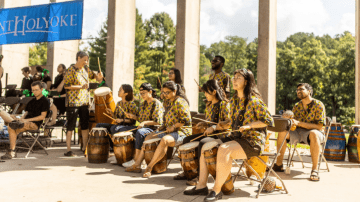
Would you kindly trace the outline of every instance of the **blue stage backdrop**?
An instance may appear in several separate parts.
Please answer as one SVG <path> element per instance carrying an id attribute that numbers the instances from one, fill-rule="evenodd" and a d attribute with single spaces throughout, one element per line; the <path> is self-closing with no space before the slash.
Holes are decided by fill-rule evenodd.
<path id="1" fill-rule="evenodd" d="M 65 40 L 72 40 L 81 39 L 83 19 L 83 0 L 74 1 L 59 3 L 53 3 L 44 5 L 24 7 L 5 9 L 0 9 L 0 45 L 7 44 L 29 43 L 42 42 L 49 42 Z"/>

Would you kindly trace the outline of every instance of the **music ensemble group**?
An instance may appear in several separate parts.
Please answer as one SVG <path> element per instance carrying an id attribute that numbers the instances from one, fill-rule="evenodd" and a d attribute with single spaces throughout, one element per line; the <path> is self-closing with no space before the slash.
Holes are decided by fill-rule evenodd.
<path id="1" fill-rule="evenodd" d="M 179 145 L 179 158 L 186 158 L 189 154 L 193 157 L 181 162 L 184 171 L 175 176 L 174 180 L 187 180 L 187 184 L 196 186 L 191 189 L 183 191 L 185 195 L 206 195 L 204 201 L 214 201 L 222 198 L 222 194 L 230 194 L 235 191 L 231 178 L 232 159 L 248 159 L 252 157 L 261 155 L 264 150 L 267 127 L 274 127 L 274 120 L 262 99 L 256 85 L 253 73 L 247 69 L 239 69 L 234 72 L 234 77 L 230 78 L 229 74 L 222 71 L 226 60 L 221 56 L 215 56 L 211 62 L 213 71 L 208 81 L 198 89 L 205 94 L 206 100 L 205 119 L 197 119 L 197 124 L 192 123 L 196 120 L 191 116 L 189 105 L 182 82 L 180 71 L 174 68 L 169 71 L 168 80 L 160 86 L 161 96 L 157 98 L 156 91 L 149 82 L 140 85 L 140 94 L 142 101 L 139 107 L 134 101 L 134 92 L 131 85 L 123 84 L 118 91 L 118 95 L 122 99 L 116 104 L 115 111 L 105 105 L 104 115 L 111 117 L 112 123 L 99 123 L 89 132 L 89 79 L 94 75 L 101 86 L 98 90 L 99 98 L 108 89 L 101 72 L 95 74 L 85 68 L 89 59 L 87 53 L 81 51 L 76 54 L 76 64 L 64 71 L 58 70 L 61 75 L 62 79 L 55 79 L 58 85 L 54 87 L 63 93 L 59 96 L 64 107 L 54 101 L 59 111 L 66 111 L 67 149 L 65 156 L 73 156 L 71 149 L 71 138 L 79 116 L 83 144 L 90 144 L 92 134 L 96 132 L 97 136 L 106 135 L 111 138 L 110 144 L 113 150 L 117 147 L 122 146 L 122 156 L 128 156 L 122 164 L 127 172 L 141 173 L 144 166 L 144 158 L 147 165 L 142 176 L 148 179 L 154 173 L 160 173 L 166 170 L 166 155 L 169 148 Z M 313 167 L 311 173 L 310 180 L 319 181 L 317 166 L 320 149 L 320 144 L 324 139 L 325 109 L 323 103 L 312 97 L 312 87 L 306 83 L 300 83 L 294 88 L 300 101 L 295 104 L 292 111 L 286 111 L 293 118 L 293 122 L 297 127 L 286 137 L 286 132 L 279 132 L 277 147 L 284 138 L 309 144 L 311 148 Z M 10 151 L 1 158 L 10 159 L 16 156 L 15 145 L 17 134 L 24 131 L 37 129 L 45 118 L 50 108 L 49 100 L 42 94 L 44 86 L 39 80 L 31 83 L 31 90 L 36 98 L 28 103 L 25 109 L 26 113 L 19 119 L 1 110 L 0 114 L 9 125 Z M 282 162 L 286 147 L 283 147 L 272 170 L 283 173 L 283 166 Z M 214 175 L 215 181 L 213 189 L 209 192 L 207 184 L 209 174 Z M 234 95 L 230 98 L 230 84 L 235 91 Z M 89 159 L 92 152 L 88 151 Z M 87 147 L 83 147 L 84 154 Z M 96 145 L 91 145 L 93 150 Z"/>

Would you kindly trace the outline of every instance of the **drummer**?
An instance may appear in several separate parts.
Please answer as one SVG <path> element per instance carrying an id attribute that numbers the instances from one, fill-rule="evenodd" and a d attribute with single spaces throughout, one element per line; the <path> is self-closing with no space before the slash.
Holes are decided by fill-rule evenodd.
<path id="1" fill-rule="evenodd" d="M 251 157 L 260 155 L 264 148 L 266 129 L 267 126 L 273 126 L 274 124 L 273 120 L 266 106 L 262 100 L 261 96 L 256 86 L 253 74 L 250 70 L 244 69 L 239 69 L 234 72 L 234 76 L 232 79 L 233 87 L 235 90 L 235 94 L 230 101 L 230 114 L 231 120 L 222 122 L 216 125 L 216 130 L 223 130 L 231 127 L 234 130 L 239 130 L 242 132 L 232 132 L 230 137 L 227 137 L 227 142 L 220 145 L 217 154 L 216 178 L 213 190 L 208 194 L 207 182 L 209 173 L 207 169 L 203 154 L 200 158 L 200 167 L 199 182 L 193 189 L 184 191 L 184 195 L 207 195 L 203 201 L 214 201 L 220 199 L 222 196 L 221 188 L 229 175 L 232 165 L 232 159 L 247 159 Z"/>
<path id="2" fill-rule="evenodd" d="M 89 57 L 87 53 L 80 50 L 76 55 L 76 64 L 70 67 L 66 72 L 64 78 L 65 89 L 67 90 L 66 95 L 66 105 L 67 131 L 66 136 L 67 152 L 63 154 L 66 156 L 75 156 L 71 150 L 71 141 L 72 133 L 75 129 L 77 117 L 80 116 L 80 123 L 82 131 L 81 130 L 84 145 L 87 145 L 89 130 L 89 112 L 88 108 L 89 102 L 89 90 L 88 92 L 89 84 L 89 72 L 84 67 L 88 64 Z M 85 152 L 85 146 L 82 151 Z"/>
<path id="3" fill-rule="evenodd" d="M 184 88 L 183 83 L 180 70 L 179 70 L 176 68 L 171 68 L 168 74 L 168 77 L 169 81 L 172 81 L 181 86 L 182 91 L 186 94 L 185 87 Z M 168 106 L 170 102 L 166 99 L 165 98 L 162 91 L 161 92 L 160 99 L 163 100 L 164 109 L 167 110 Z M 159 87 L 157 88 L 162 90 L 161 84 L 159 83 L 157 83 L 161 86 L 157 86 Z"/>
<path id="4" fill-rule="evenodd" d="M 150 83 L 143 83 L 140 87 L 140 94 L 143 100 L 140 106 L 139 112 L 137 115 L 133 114 L 127 114 L 128 117 L 132 117 L 136 119 L 140 124 L 138 125 L 138 129 L 135 133 L 135 155 L 133 160 L 121 164 L 125 167 L 130 167 L 134 165 L 136 159 L 139 159 L 139 167 L 144 157 L 142 152 L 141 154 L 141 149 L 146 136 L 148 134 L 152 132 L 156 129 L 156 125 L 161 125 L 163 122 L 163 117 L 164 109 L 162 103 L 157 99 L 156 92 L 152 87 Z M 141 169 L 136 167 L 137 170 L 141 172 Z M 129 170 L 133 170 L 133 168 L 129 168 Z"/>
<path id="5" fill-rule="evenodd" d="M 218 80 L 208 80 L 202 87 L 202 91 L 205 92 L 205 96 L 207 100 L 207 104 L 205 110 L 205 117 L 206 121 L 217 123 L 223 121 L 230 121 L 230 105 L 228 101 L 225 97 L 223 90 L 218 84 Z M 207 142 L 214 141 L 222 136 L 207 137 L 207 135 L 214 133 L 225 132 L 223 131 L 216 131 L 216 125 L 211 124 L 204 122 L 199 122 L 196 126 L 199 130 L 205 128 L 207 129 L 204 133 L 196 134 L 187 137 L 183 140 L 183 144 L 189 143 L 191 141 L 196 138 L 196 141 L 200 141 L 198 148 L 199 158 L 201 155 L 201 149 L 203 145 Z M 186 179 L 184 172 L 180 172 L 177 176 L 174 177 L 175 180 L 182 180 Z M 196 185 L 198 178 L 197 176 L 196 178 L 187 182 L 188 185 Z M 222 137 L 226 137 L 225 133 Z"/>
<path id="6" fill-rule="evenodd" d="M 154 133 L 148 135 L 145 139 L 146 140 L 157 138 L 162 138 L 157 148 L 151 161 L 148 165 L 143 175 L 144 178 L 148 178 L 151 176 L 151 172 L 154 165 L 159 161 L 166 155 L 168 146 L 173 147 L 178 143 L 181 143 L 185 136 L 190 136 L 192 131 L 191 126 L 191 118 L 188 100 L 182 90 L 180 85 L 172 81 L 168 81 L 163 84 L 163 91 L 165 98 L 170 100 L 171 107 L 165 112 L 164 117 L 164 121 L 163 125 L 159 130 Z M 140 163 L 142 162 L 144 155 L 144 147 L 141 151 L 141 153 L 133 166 L 128 168 L 126 171 L 131 172 L 141 172 Z M 189 127 L 182 127 L 187 126 Z"/>
<path id="7" fill-rule="evenodd" d="M 100 127 L 107 128 L 108 131 L 112 134 L 114 134 L 118 132 L 130 130 L 136 128 L 135 124 L 137 120 L 126 118 L 126 117 L 125 113 L 136 114 L 138 113 L 138 108 L 136 104 L 133 100 L 133 89 L 131 85 L 127 84 L 122 84 L 118 92 L 118 97 L 122 98 L 121 99 L 117 104 L 114 112 L 109 108 L 106 109 L 106 113 L 110 114 L 116 121 L 116 125 L 110 124 L 112 123 L 98 123 L 95 127 Z M 102 73 L 98 73 L 96 78 L 102 77 L 102 75 L 98 75 Z M 111 140 L 110 143 L 111 148 L 113 148 L 113 144 Z"/>

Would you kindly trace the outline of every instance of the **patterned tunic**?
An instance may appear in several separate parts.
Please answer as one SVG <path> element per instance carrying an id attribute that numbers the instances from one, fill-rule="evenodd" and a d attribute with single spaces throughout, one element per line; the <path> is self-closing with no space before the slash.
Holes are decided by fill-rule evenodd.
<path id="1" fill-rule="evenodd" d="M 230 105 L 229 103 L 225 101 L 222 101 L 219 103 L 208 105 L 206 106 L 205 111 L 205 119 L 208 121 L 217 122 L 224 121 L 228 119 L 230 120 Z M 220 105 L 219 109 L 215 106 L 218 104 Z M 217 120 L 215 120 L 215 115 L 217 118 L 217 114 L 219 114 Z"/>
<path id="2" fill-rule="evenodd" d="M 164 123 L 165 127 L 169 127 L 173 126 L 177 123 L 183 123 L 185 127 L 186 126 L 191 126 L 191 118 L 190 109 L 188 104 L 185 99 L 184 99 L 180 97 L 171 102 L 170 105 L 169 110 L 165 113 L 164 118 Z M 188 136 L 192 134 L 192 129 L 190 128 L 179 128 L 178 132 L 180 136 L 181 135 L 185 135 Z"/>
<path id="3" fill-rule="evenodd" d="M 216 75 L 215 72 L 211 73 L 209 77 L 209 80 L 217 80 L 219 84 L 220 87 L 225 91 L 227 98 L 229 98 L 230 88 L 230 75 L 227 73 L 222 71 Z"/>
<path id="4" fill-rule="evenodd" d="M 78 69 L 74 66 L 71 66 L 66 72 L 65 76 L 64 77 L 64 84 L 67 88 L 68 87 L 72 85 L 81 85 L 81 86 L 88 83 L 89 79 L 88 73 L 84 68 Z M 68 89 L 66 95 L 66 107 L 77 107 L 84 106 L 89 104 L 89 93 L 87 89 L 71 90 Z"/>
<path id="5" fill-rule="evenodd" d="M 171 102 L 169 100 L 165 99 L 163 99 L 163 105 L 166 113 L 166 111 L 168 111 L 171 106 Z M 181 88 L 184 93 L 186 93 L 185 89 L 183 85 L 181 85 Z"/>
<path id="6" fill-rule="evenodd" d="M 325 125 L 325 122 L 326 116 L 324 104 L 321 101 L 314 99 L 307 106 L 307 110 L 304 109 L 302 101 L 297 102 L 293 108 L 294 118 L 299 121 L 302 122 L 316 124 L 320 124 Z"/>
<path id="7" fill-rule="evenodd" d="M 138 114 L 138 109 L 134 101 L 127 101 L 124 103 L 120 101 L 119 101 L 116 106 L 114 113 L 114 115 L 116 119 L 122 119 L 126 118 L 124 113 L 123 110 L 128 113 L 136 115 Z M 122 111 L 120 108 L 120 106 L 123 109 Z"/>
<path id="8" fill-rule="evenodd" d="M 269 126 L 274 126 L 274 122 L 269 111 L 268 111 L 267 107 L 263 101 L 259 99 L 254 96 L 252 96 L 247 105 L 246 110 L 244 114 L 244 120 L 242 125 L 238 126 L 234 125 L 233 130 L 238 130 L 241 126 L 246 125 L 253 122 L 260 121 L 264 123 Z M 266 129 L 253 129 L 249 130 L 242 131 L 242 138 L 247 139 L 252 146 L 256 145 L 260 146 L 263 150 L 265 142 L 265 137 Z M 230 110 L 231 121 L 231 125 L 235 122 L 238 117 L 240 112 L 245 109 L 245 98 L 241 98 L 234 96 L 230 101 L 230 105 L 231 111 Z"/>
<path id="9" fill-rule="evenodd" d="M 163 117 L 164 109 L 162 104 L 159 100 L 155 99 L 154 98 L 152 102 L 148 104 L 146 101 L 142 102 L 137 116 L 138 116 L 138 121 L 141 123 L 145 121 L 149 121 L 151 120 L 155 122 L 159 123 L 159 125 L 162 125 L 163 121 Z"/>

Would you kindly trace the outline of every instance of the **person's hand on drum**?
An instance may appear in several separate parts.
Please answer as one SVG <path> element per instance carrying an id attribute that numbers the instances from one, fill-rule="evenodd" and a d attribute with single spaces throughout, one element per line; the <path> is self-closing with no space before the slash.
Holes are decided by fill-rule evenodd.
<path id="1" fill-rule="evenodd" d="M 231 124 L 230 120 L 226 120 L 226 121 L 219 122 L 217 126 L 218 128 L 218 129 L 222 130 L 223 129 L 228 129 L 230 126 L 230 122 Z"/>
<path id="2" fill-rule="evenodd" d="M 134 115 L 130 113 L 125 112 L 125 114 L 126 118 L 127 118 L 131 119 L 136 120 L 137 117 Z"/>
<path id="3" fill-rule="evenodd" d="M 111 115 L 113 115 L 113 113 L 111 109 L 110 108 L 106 108 L 105 111 L 107 113 Z"/>
<path id="4" fill-rule="evenodd" d="M 291 119 L 293 125 L 298 126 L 299 122 L 300 121 L 294 120 L 296 119 Z"/>

